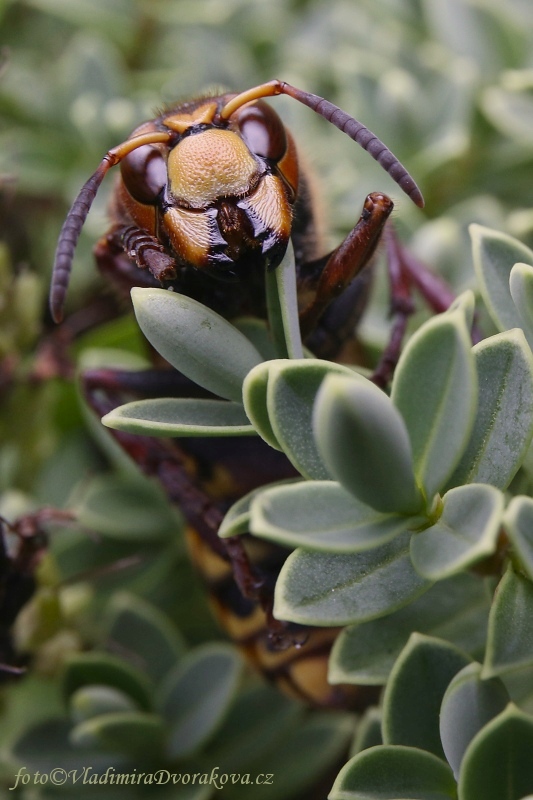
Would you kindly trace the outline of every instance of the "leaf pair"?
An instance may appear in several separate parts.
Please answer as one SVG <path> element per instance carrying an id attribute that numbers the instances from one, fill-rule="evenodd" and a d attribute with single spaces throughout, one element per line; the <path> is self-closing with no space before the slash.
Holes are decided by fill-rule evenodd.
<path id="1" fill-rule="evenodd" d="M 87 763 L 96 777 L 110 768 L 132 775 L 140 763 L 150 774 L 162 769 L 182 774 L 204 773 L 215 776 L 231 798 L 242 796 L 241 780 L 233 788 L 224 772 L 243 777 L 243 784 L 254 782 L 261 773 L 266 785 L 257 785 L 253 796 L 282 798 L 301 793 L 335 765 L 346 751 L 353 726 L 352 714 L 318 712 L 309 717 L 304 708 L 268 686 L 252 685 L 237 693 L 242 664 L 234 648 L 220 642 L 201 645 L 188 652 L 172 622 L 162 612 L 127 591 L 113 596 L 107 615 L 107 647 L 115 649 L 113 654 L 102 650 L 76 654 L 66 662 L 62 684 L 71 720 L 61 717 L 29 724 L 15 744 L 16 760 L 44 771 L 59 760 L 65 770 L 79 770 L 82 775 Z M 194 800 L 213 795 L 214 784 L 194 785 Z M 278 791 L 274 779 L 278 773 L 287 776 Z M 275 776 L 266 784 L 266 769 Z M 50 694 L 48 680 L 42 688 Z"/>
<path id="2" fill-rule="evenodd" d="M 222 644 L 208 644 L 185 654 L 184 646 L 170 622 L 158 611 L 132 595 L 124 593 L 114 597 L 109 623 L 109 640 L 137 663 L 135 667 L 126 660 L 101 651 L 73 656 L 67 665 L 64 680 L 66 694 L 71 700 L 71 712 L 76 723 L 70 735 L 71 741 L 78 746 L 102 748 L 112 752 L 158 756 L 163 751 L 171 758 L 182 758 L 196 751 L 211 737 L 225 715 L 235 695 L 242 666 L 233 648 Z M 129 698 L 131 708 L 122 708 L 117 700 Z"/>
<path id="3" fill-rule="evenodd" d="M 115 409 L 103 418 L 104 425 L 132 433 L 166 437 L 187 436 L 237 436 L 255 434 L 242 406 L 242 392 L 244 379 L 253 367 L 272 357 L 302 357 L 302 348 L 299 330 L 293 249 L 290 244 L 283 261 L 274 272 L 266 275 L 269 318 L 269 330 L 258 321 L 241 320 L 240 330 L 211 309 L 187 296 L 161 289 L 133 288 L 131 295 L 138 323 L 148 340 L 169 363 L 194 383 L 221 399 L 160 398 L 130 402 Z"/>
<path id="4" fill-rule="evenodd" d="M 413 634 L 396 661 L 384 694 L 380 730 L 376 730 L 377 719 L 373 719 L 373 740 L 358 736 L 356 754 L 339 773 L 329 797 L 333 800 L 367 800 L 373 798 L 404 800 L 416 797 L 461 800 L 517 800 L 533 790 L 533 775 L 528 754 L 533 744 L 533 720 L 511 703 L 505 686 L 498 678 L 484 679 L 481 666 L 451 644 L 435 638 Z"/>
<path id="5" fill-rule="evenodd" d="M 473 223 L 470 228 L 473 250 L 474 266 L 488 310 L 497 328 L 501 331 L 518 327 L 522 328 L 530 347 L 533 347 L 533 251 L 512 237 Z"/>
<path id="6" fill-rule="evenodd" d="M 298 548 L 285 563 L 277 583 L 275 612 L 281 618 L 315 625 L 359 623 L 394 612 L 428 589 L 432 581 L 447 579 L 494 552 L 503 511 L 502 489 L 506 487 L 524 458 L 533 430 L 533 361 L 520 330 L 499 334 L 471 348 L 468 331 L 473 316 L 473 297 L 467 292 L 444 314 L 426 323 L 412 338 L 400 359 L 390 399 L 362 376 L 320 361 L 267 362 L 253 369 L 245 381 L 245 407 L 263 437 L 284 450 L 303 475 L 316 480 L 271 486 L 241 501 L 224 522 L 220 535 L 229 536 L 249 529 L 256 535 Z M 394 591 L 383 591 L 394 581 Z"/>

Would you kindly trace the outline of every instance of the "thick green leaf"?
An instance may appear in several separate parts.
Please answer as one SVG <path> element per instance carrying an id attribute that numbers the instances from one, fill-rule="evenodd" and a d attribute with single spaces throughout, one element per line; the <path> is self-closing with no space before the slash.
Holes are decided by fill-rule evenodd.
<path id="1" fill-rule="evenodd" d="M 449 767 L 433 754 L 412 747 L 388 746 L 373 747 L 363 751 L 350 760 L 341 770 L 328 796 L 329 800 L 454 800 L 456 796 L 456 785 Z"/>
<path id="2" fill-rule="evenodd" d="M 213 734 L 225 715 L 236 691 L 242 668 L 242 664 L 236 652 L 232 647 L 222 644 L 209 644 L 200 647 L 184 658 L 176 670 L 169 674 L 162 687 L 160 697 L 160 704 L 163 714 L 170 726 L 170 731 L 167 747 L 168 755 L 172 758 L 183 757 L 194 752 Z"/>
<path id="3" fill-rule="evenodd" d="M 266 321 L 253 317 L 241 317 L 232 320 L 232 324 L 249 340 L 261 355 L 265 361 L 271 360 L 277 358 L 277 354 L 268 325 Z"/>
<path id="4" fill-rule="evenodd" d="M 465 291 L 454 299 L 444 314 L 450 315 L 453 314 L 458 310 L 464 318 L 467 328 L 470 330 L 473 324 L 475 317 L 475 297 L 472 291 Z"/>
<path id="5" fill-rule="evenodd" d="M 523 330 L 530 347 L 533 348 L 533 267 L 528 264 L 520 263 L 516 263 L 511 270 L 509 283 L 510 291 L 513 301 L 518 311 Z"/>
<path id="6" fill-rule="evenodd" d="M 383 744 L 381 729 L 382 713 L 380 708 L 372 705 L 364 714 L 358 722 L 354 739 L 351 751 L 352 756 L 369 748 Z"/>
<path id="7" fill-rule="evenodd" d="M 94 717 L 117 712 L 131 712 L 138 711 L 138 707 L 130 695 L 106 685 L 87 685 L 77 690 L 71 695 L 69 708 L 71 719 L 76 723 L 81 723 Z"/>
<path id="8" fill-rule="evenodd" d="M 394 377 L 391 396 L 393 402 L 403 416 L 411 441 L 416 476 L 420 484 L 424 486 L 429 501 L 442 488 L 459 461 L 470 436 L 475 415 L 477 399 L 477 381 L 469 334 L 465 317 L 468 310 L 468 303 L 457 304 L 455 310 L 430 319 L 411 338 L 402 354 Z"/>
<path id="9" fill-rule="evenodd" d="M 336 640 L 330 658 L 328 679 L 330 683 L 385 684 L 397 657 L 413 632 L 424 633 L 450 642 L 474 656 L 482 656 L 484 652 L 490 598 L 482 580 L 470 574 L 463 573 L 447 580 L 437 583 L 418 599 L 401 609 L 386 617 L 344 629 Z"/>
<path id="10" fill-rule="evenodd" d="M 107 538 L 128 542 L 141 542 L 152 543 L 174 537 L 180 524 L 179 519 L 165 499 L 159 487 L 137 476 L 121 475 L 105 475 L 92 480 L 85 494 L 75 508 L 78 523 L 86 529 L 96 531 Z"/>
<path id="11" fill-rule="evenodd" d="M 151 706 L 151 684 L 147 677 L 139 670 L 124 660 L 106 653 L 93 651 L 95 652 L 81 653 L 70 656 L 66 664 L 63 680 L 64 691 L 68 697 L 82 687 L 88 685 L 105 685 L 116 688 L 132 698 L 144 710 L 149 710 Z"/>
<path id="12" fill-rule="evenodd" d="M 274 613 L 277 618 L 312 625 L 340 625 L 364 621 L 389 614 L 410 602 L 427 590 L 431 584 L 420 577 L 413 568 L 409 556 L 409 536 L 405 534 L 397 537 L 387 544 L 362 553 L 352 554 L 329 554 L 298 549 L 291 554 L 283 566 L 276 585 Z"/>
<path id="13" fill-rule="evenodd" d="M 130 402 L 118 407 L 104 416 L 101 421 L 108 427 L 131 433 L 163 437 L 204 436 L 234 436 L 251 435 L 255 433 L 241 403 L 210 399 L 174 398 L 157 398 Z"/>
<path id="14" fill-rule="evenodd" d="M 385 744 L 399 744 L 424 749 L 442 758 L 444 754 L 439 734 L 439 713 L 444 694 L 452 678 L 471 661 L 469 656 L 448 642 L 423 635 L 414 632 L 398 658 L 388 680 L 383 699 L 382 733 Z"/>
<path id="15" fill-rule="evenodd" d="M 515 556 L 519 559 L 521 567 L 532 582 L 533 580 L 533 499 L 523 496 L 513 497 L 507 508 L 504 517 L 504 525 L 515 552 Z"/>
<path id="16" fill-rule="evenodd" d="M 219 766 L 221 772 L 250 772 L 254 764 L 264 762 L 266 755 L 293 726 L 299 726 L 302 721 L 302 709 L 299 704 L 291 701 L 273 686 L 261 683 L 247 688 L 239 693 L 214 736 L 205 749 L 205 757 L 209 763 Z"/>
<path id="17" fill-rule="evenodd" d="M 110 649 L 117 649 L 123 658 L 129 659 L 150 676 L 156 685 L 176 664 L 185 654 L 185 644 L 177 629 L 160 610 L 130 592 L 124 591 L 114 594 L 108 607 L 107 643 Z"/>
<path id="18" fill-rule="evenodd" d="M 261 364 L 250 371 L 243 384 L 243 400 L 245 412 L 258 434 L 274 449 L 282 450 L 273 430 L 267 405 L 267 399 L 268 385 L 272 368 L 277 362 L 272 360 Z"/>
<path id="19" fill-rule="evenodd" d="M 53 718 L 34 725 L 25 730 L 15 744 L 13 750 L 15 756 L 19 762 L 48 774 L 52 764 L 60 764 L 62 769 L 66 770 L 75 769 L 83 770 L 89 763 L 95 772 L 99 770 L 105 771 L 110 762 L 110 754 L 94 749 L 90 752 L 74 746 L 70 738 L 72 728 L 70 722 L 64 718 L 59 719 Z M 112 760 L 113 765 L 120 766 L 121 758 Z"/>
<path id="20" fill-rule="evenodd" d="M 238 402 L 242 401 L 242 384 L 249 371 L 264 360 L 248 339 L 219 315 L 202 304 L 184 295 L 162 289 L 134 288 L 131 293 L 136 316 L 143 333 L 160 354 L 173 366 L 199 385 L 221 397 Z"/>
<path id="21" fill-rule="evenodd" d="M 531 714 L 533 713 L 533 671 L 529 665 L 512 672 L 508 672 L 503 675 L 502 679 L 509 693 L 511 700 L 520 708 L 525 712 Z"/>
<path id="22" fill-rule="evenodd" d="M 533 718 L 523 713 L 511 703 L 505 711 L 488 723 L 477 735 L 469 745 L 463 759 L 459 784 L 459 797 L 463 800 L 518 800 L 533 791 L 533 774 L 531 754 L 533 753 Z"/>
<path id="23" fill-rule="evenodd" d="M 496 326 L 502 331 L 520 326 L 521 322 L 520 316 L 511 296 L 509 281 L 512 268 L 518 261 L 533 265 L 533 252 L 528 248 L 515 239 L 503 233 L 473 223 L 469 228 L 472 242 L 474 266 L 480 283 L 484 300 Z"/>
<path id="24" fill-rule="evenodd" d="M 231 506 L 224 518 L 218 530 L 218 536 L 222 538 L 226 538 L 249 532 L 250 528 L 250 506 L 253 498 L 261 491 L 262 487 L 259 487 L 246 495 Z"/>
<path id="25" fill-rule="evenodd" d="M 330 481 L 309 481 L 271 486 L 256 494 L 251 506 L 250 531 L 257 536 L 288 546 L 332 552 L 357 552 L 370 549 L 385 543 L 406 530 L 406 517 L 390 514 L 383 514 L 361 503 L 338 483 Z"/>
<path id="26" fill-rule="evenodd" d="M 292 242 L 289 242 L 286 252 L 282 261 L 276 269 L 267 271 L 265 275 L 269 324 L 278 357 L 299 359 L 303 357 L 303 352 L 300 332 L 294 256 Z"/>
<path id="27" fill-rule="evenodd" d="M 486 656 L 483 669 L 483 679 L 503 674 L 510 671 L 533 664 L 533 627 L 531 623 L 533 616 L 533 584 L 529 579 L 517 574 L 511 564 L 497 588 L 490 614 Z"/>
<path id="28" fill-rule="evenodd" d="M 351 378 L 340 376 L 329 376 L 325 381 L 317 397 L 314 419 L 314 432 L 319 451 L 331 475 L 362 502 L 382 512 L 413 514 L 421 511 L 423 504 L 423 496 L 414 482 L 411 449 L 407 432 L 403 420 L 386 395 L 370 382 L 361 377 Z"/>
<path id="29" fill-rule="evenodd" d="M 440 736 L 444 752 L 456 778 L 459 778 L 461 761 L 470 742 L 479 731 L 493 718 L 505 709 L 510 700 L 509 695 L 502 681 L 496 678 L 485 680 L 481 678 L 482 665 L 474 662 L 468 665 L 453 678 L 447 689 L 442 702 L 440 717 Z"/>
<path id="30" fill-rule="evenodd" d="M 414 534 L 411 540 L 411 557 L 416 570 L 423 576 L 431 580 L 441 580 L 465 569 L 485 557 L 492 555 L 496 548 L 505 499 L 499 490 L 486 484 L 471 484 L 452 489 L 444 496 L 442 513 L 437 523 L 420 533 Z"/>
<path id="31" fill-rule="evenodd" d="M 258 487 L 241 498 L 232 505 L 226 514 L 219 528 L 218 533 L 219 537 L 225 538 L 245 533 L 250 531 L 250 508 L 254 499 L 262 492 L 264 491 L 264 487 Z M 286 486 L 299 481 L 301 479 L 293 478 L 269 484 L 268 489 L 279 486 Z"/>
<path id="32" fill-rule="evenodd" d="M 312 797 L 316 792 L 316 787 L 322 783 L 325 775 L 332 775 L 342 761 L 347 750 L 354 723 L 353 715 L 316 711 L 310 715 L 305 716 L 292 729 L 286 732 L 266 754 L 255 762 L 252 775 L 269 772 L 272 776 L 270 784 L 260 783 L 235 796 L 247 800 L 269 800 L 273 798 L 281 800 L 292 800 L 296 797 Z M 284 777 L 276 783 L 276 776 Z"/>
<path id="33" fill-rule="evenodd" d="M 461 459 L 448 484 L 449 488 L 466 483 L 487 483 L 502 489 L 506 488 L 517 471 L 526 455 L 533 431 L 533 356 L 521 330 L 515 329 L 485 339 L 473 348 L 478 378 L 479 390 L 478 408 L 471 436 Z"/>
<path id="34" fill-rule="evenodd" d="M 105 750 L 110 753 L 123 753 L 138 757 L 153 757 L 158 754 L 163 744 L 164 730 L 163 720 L 157 715 L 137 712 L 117 712 L 110 714 L 106 714 L 92 718 L 75 726 L 70 733 L 70 740 L 73 745 L 82 748 L 92 748 Z"/>
<path id="35" fill-rule="evenodd" d="M 270 363 L 267 393 L 267 403 L 269 418 L 275 437 L 288 457 L 301 474 L 308 478 L 319 480 L 331 477 L 316 446 L 313 434 L 313 411 L 317 394 L 325 378 L 330 375 L 344 376 L 356 382 L 363 379 L 347 367 L 318 359 L 300 359 L 298 360 L 278 360 Z"/>

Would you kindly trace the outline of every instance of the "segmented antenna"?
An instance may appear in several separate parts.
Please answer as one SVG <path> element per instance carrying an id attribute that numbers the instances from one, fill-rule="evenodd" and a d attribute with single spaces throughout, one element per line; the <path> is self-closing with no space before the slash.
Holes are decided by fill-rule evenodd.
<path id="1" fill-rule="evenodd" d="M 425 204 L 422 195 L 413 178 L 382 141 L 367 128 L 337 106 L 321 97 L 301 90 L 285 82 L 273 80 L 237 95 L 228 101 L 217 115 L 219 120 L 226 120 L 240 107 L 259 98 L 286 94 L 312 109 L 334 125 L 362 147 L 377 161 L 416 205 L 422 208 Z M 107 171 L 133 150 L 145 144 L 168 143 L 176 136 L 176 132 L 154 130 L 131 138 L 107 153 L 96 171 L 83 186 L 68 214 L 61 231 L 57 246 L 50 293 L 50 306 L 54 322 L 62 321 L 64 303 L 67 291 L 75 248 L 92 203 Z"/>
<path id="2" fill-rule="evenodd" d="M 283 81 L 273 80 L 242 93 L 231 99 L 223 108 L 220 113 L 221 119 L 226 119 L 240 107 L 246 103 L 260 98 L 282 94 L 290 96 L 313 110 L 346 134 L 370 154 L 383 168 L 418 207 L 422 208 L 424 204 L 423 197 L 413 178 L 383 142 L 361 123 L 332 103 L 319 96 L 301 90 Z"/>
<path id="3" fill-rule="evenodd" d="M 50 290 L 50 308 L 53 320 L 57 323 L 62 322 L 64 305 L 70 277 L 74 252 L 82 229 L 96 194 L 108 170 L 112 165 L 106 155 L 97 170 L 85 183 L 74 202 L 66 218 L 61 230 L 56 250 Z"/>
<path id="4" fill-rule="evenodd" d="M 82 229 L 98 190 L 106 174 L 110 168 L 118 163 L 131 152 L 141 146 L 160 142 L 167 143 L 176 135 L 171 131 L 150 131 L 131 138 L 109 151 L 104 157 L 97 170 L 84 185 L 75 200 L 66 218 L 61 230 L 56 250 L 50 290 L 50 309 L 53 320 L 57 323 L 61 322 L 63 318 L 64 304 L 68 287 L 75 249 Z"/>
<path id="5" fill-rule="evenodd" d="M 406 169 L 381 140 L 371 132 L 368 128 L 332 103 L 316 95 L 302 91 L 284 83 L 284 93 L 298 100 L 322 116 L 347 135 L 371 155 L 393 179 L 414 203 L 421 208 L 424 206 L 424 199 L 416 183 Z"/>

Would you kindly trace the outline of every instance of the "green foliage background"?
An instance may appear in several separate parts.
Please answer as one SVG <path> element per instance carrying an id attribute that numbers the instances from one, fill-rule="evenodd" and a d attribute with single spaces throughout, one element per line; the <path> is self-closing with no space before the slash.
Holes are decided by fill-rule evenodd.
<path id="1" fill-rule="evenodd" d="M 380 136 L 415 175 L 428 201 L 424 216 L 400 196 L 375 163 L 317 116 L 285 97 L 274 101 L 296 134 L 302 152 L 320 177 L 320 196 L 333 243 L 352 226 L 367 192 L 382 188 L 398 198 L 397 223 L 415 233 L 413 247 L 460 289 L 471 282 L 470 257 L 465 228 L 472 221 L 503 229 L 529 243 L 533 237 L 532 190 L 529 174 L 533 153 L 531 46 L 533 14 L 526 0 L 509 0 L 504 9 L 496 1 L 443 3 L 439 0 L 374 0 L 351 2 L 264 0 L 160 0 L 156 2 L 56 0 L 2 3 L 1 34 L 4 58 L 0 87 L 0 173 L 2 184 L 1 231 L 5 246 L 2 275 L 13 268 L 20 277 L 24 303 L 8 291 L 9 275 L 3 278 L 3 295 L 10 298 L 3 309 L 2 352 L 25 351 L 37 334 L 58 230 L 71 199 L 107 149 L 125 138 L 133 127 L 162 105 L 215 86 L 241 89 L 278 76 L 330 99 L 353 113 Z M 10 456 L 1 471 L 1 485 L 33 485 L 36 465 L 57 446 L 53 421 L 46 417 L 47 402 L 32 409 L 32 431 L 39 427 L 39 442 L 28 429 L 14 431 L 30 446 Z M 107 180 L 82 234 L 73 277 L 72 308 L 81 306 L 84 291 L 96 280 L 90 249 L 106 226 L 106 201 L 113 180 Z"/>
<path id="2" fill-rule="evenodd" d="M 39 656 L 33 678 L 3 692 L 3 753 L 26 725 L 61 708 L 57 676 L 65 655 L 87 645 L 100 645 L 103 635 L 99 616 L 117 590 L 125 588 L 149 600 L 177 624 L 191 646 L 218 636 L 174 530 L 178 522 L 152 486 L 142 485 L 107 440 L 85 420 L 73 387 L 61 380 L 44 381 L 35 372 L 40 345 L 52 331 L 45 301 L 56 238 L 70 201 L 106 151 L 161 106 L 216 86 L 237 90 L 277 77 L 324 96 L 352 113 L 385 141 L 415 176 L 428 202 L 424 213 L 410 206 L 371 158 L 310 111 L 283 97 L 273 101 L 295 134 L 303 155 L 320 177 L 319 193 L 331 245 L 353 225 L 367 192 L 382 189 L 397 199 L 396 221 L 403 237 L 429 266 L 440 271 L 458 292 L 474 284 L 466 225 L 476 222 L 505 231 L 533 245 L 533 7 L 526 0 L 325 0 L 5 0 L 0 3 L 0 42 L 3 56 L 0 83 L 0 513 L 10 519 L 43 505 L 73 504 L 84 513 L 87 526 L 99 532 L 99 541 L 89 540 L 82 531 L 58 531 L 40 572 L 41 594 L 18 629 L 22 643 Z M 69 307 L 77 311 L 98 284 L 90 249 L 106 227 L 106 204 L 113 179 L 107 179 L 79 241 Z M 93 349 L 122 347 L 136 360 L 144 352 L 134 323 L 128 313 L 120 321 L 85 335 L 76 347 L 86 365 Z M 384 342 L 386 307 L 379 279 L 375 299 L 361 331 L 369 347 Z M 157 530 L 137 530 L 128 510 L 140 491 L 146 491 L 146 502 L 159 516 Z M 141 563 L 128 572 L 106 568 L 141 552 Z M 305 783 L 292 789 L 287 777 L 286 789 L 268 797 L 295 796 Z M 103 484 L 89 480 L 104 471 Z M 98 578 L 79 581 L 93 569 Z"/>

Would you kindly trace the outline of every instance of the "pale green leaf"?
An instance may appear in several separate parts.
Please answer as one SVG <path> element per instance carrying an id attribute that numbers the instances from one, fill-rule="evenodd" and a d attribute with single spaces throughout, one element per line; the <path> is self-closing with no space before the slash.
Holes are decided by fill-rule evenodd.
<path id="1" fill-rule="evenodd" d="M 225 538 L 248 532 L 250 531 L 250 508 L 253 501 L 261 492 L 265 491 L 264 487 L 258 487 L 245 495 L 233 504 L 226 514 L 218 530 L 218 537 Z M 290 479 L 269 484 L 268 488 L 293 484 L 300 479 Z"/>
<path id="2" fill-rule="evenodd" d="M 277 358 L 277 355 L 270 331 L 265 320 L 253 317 L 240 317 L 232 321 L 232 324 L 249 340 L 261 355 L 265 361 Z"/>
<path id="3" fill-rule="evenodd" d="M 474 738 L 468 747 L 463 759 L 459 784 L 459 797 L 464 800 L 518 800 L 533 792 L 533 771 L 531 767 L 531 754 L 533 750 L 533 718 L 525 714 L 510 703 L 503 712 L 489 722 Z"/>
<path id="4" fill-rule="evenodd" d="M 382 738 L 381 727 L 382 714 L 381 709 L 375 706 L 370 706 L 365 712 L 361 718 L 359 719 L 351 751 L 351 755 L 353 756 L 371 747 L 383 744 Z"/>
<path id="5" fill-rule="evenodd" d="M 439 519 L 434 525 L 419 533 L 414 534 L 411 541 L 411 557 L 416 570 L 425 577 L 431 580 L 441 580 L 469 567 L 478 561 L 493 554 L 496 548 L 504 504 L 503 496 L 499 490 L 486 484 L 468 484 L 451 490 L 444 496 L 442 513 Z"/>
<path id="6" fill-rule="evenodd" d="M 497 588 L 489 617 L 489 626 L 487 647 L 482 677 L 487 678 L 505 674 L 506 672 L 533 665 L 533 627 L 531 623 L 533 616 L 533 583 L 528 579 L 516 573 L 510 564 Z"/>
<path id="7" fill-rule="evenodd" d="M 469 442 L 457 467 L 448 483 L 449 487 L 467 483 L 487 483 L 502 489 L 506 488 L 517 471 L 526 455 L 533 431 L 533 357 L 521 330 L 515 329 L 485 339 L 473 348 L 479 387 L 478 409 Z"/>
<path id="8" fill-rule="evenodd" d="M 380 511 L 402 514 L 416 514 L 422 510 L 423 498 L 414 480 L 411 448 L 406 429 L 401 416 L 384 393 L 369 381 L 362 378 L 348 378 L 330 375 L 324 383 L 317 398 L 313 425 L 316 441 L 324 462 L 333 477 L 362 502 Z"/>
<path id="9" fill-rule="evenodd" d="M 330 658 L 328 680 L 332 683 L 347 683 L 381 685 L 385 684 L 396 659 L 412 633 L 416 631 L 448 641 L 475 657 L 482 657 L 484 653 L 490 598 L 483 581 L 467 572 L 433 585 L 426 593 L 408 605 L 385 617 L 345 628 L 335 641 Z"/>
<path id="10" fill-rule="evenodd" d="M 318 480 L 331 478 L 324 464 L 313 437 L 313 410 L 318 391 L 326 377 L 330 375 L 345 376 L 356 382 L 365 380 L 346 367 L 319 359 L 299 359 L 295 360 L 277 360 L 269 363 L 267 394 L 267 405 L 270 423 L 276 439 L 291 462 L 304 477 Z"/>
<path id="11" fill-rule="evenodd" d="M 152 542 L 166 540 L 175 535 L 176 527 L 179 523 L 178 518 L 166 501 L 163 492 L 155 485 L 141 479 L 137 476 L 121 475 L 106 475 L 98 477 L 91 481 L 86 491 L 75 508 L 79 524 L 87 529 L 96 531 L 107 538 L 122 541 Z"/>
<path id="12" fill-rule="evenodd" d="M 383 699 L 382 731 L 384 743 L 410 746 L 426 750 L 444 759 L 444 753 L 440 739 L 439 724 L 439 713 L 444 694 L 452 678 L 470 662 L 468 655 L 449 643 L 435 638 L 413 633 L 397 660 L 388 680 Z"/>
<path id="13" fill-rule="evenodd" d="M 303 717 L 298 724 L 279 738 L 275 746 L 262 758 L 258 758 L 254 765 L 253 774 L 266 776 L 267 771 L 271 774 L 270 782 L 246 788 L 245 793 L 238 795 L 245 800 L 270 800 L 278 797 L 282 800 L 292 800 L 297 797 L 310 798 L 316 793 L 316 788 L 324 779 L 324 775 L 332 776 L 344 759 L 348 748 L 354 722 L 353 716 L 339 711 L 333 714 L 314 708 L 314 712 Z M 283 776 L 283 780 L 276 783 L 276 776 Z M 242 766 L 235 771 L 242 774 Z M 267 781 L 265 776 L 259 780 Z"/>
<path id="14" fill-rule="evenodd" d="M 289 556 L 282 568 L 276 586 L 274 613 L 277 618 L 306 624 L 326 626 L 360 622 L 389 614 L 414 600 L 430 587 L 430 583 L 419 576 L 413 568 L 409 555 L 409 535 L 404 534 L 377 548 L 357 554 L 329 554 L 298 549 Z"/>
<path id="15" fill-rule="evenodd" d="M 459 778 L 461 761 L 470 742 L 479 731 L 494 717 L 503 711 L 509 702 L 509 695 L 502 681 L 496 678 L 485 680 L 481 678 L 481 664 L 475 662 L 468 665 L 455 676 L 450 683 L 443 698 L 440 715 L 440 735 L 443 748 L 448 762 L 452 768 L 455 776 Z"/>
<path id="16" fill-rule="evenodd" d="M 467 307 L 459 305 L 455 310 L 430 319 L 410 339 L 400 358 L 393 382 L 391 399 L 401 413 L 406 424 L 412 446 L 415 474 L 420 484 L 424 486 L 429 500 L 442 488 L 459 461 L 470 436 L 475 415 L 477 399 L 477 381 L 469 334 L 465 318 Z"/>
<path id="17" fill-rule="evenodd" d="M 351 759 L 340 771 L 329 795 L 329 800 L 456 800 L 456 786 L 451 770 L 443 761 L 432 754 L 412 747 L 383 745 L 364 750 Z"/>
<path id="18" fill-rule="evenodd" d="M 78 747 L 89 749 L 93 748 L 106 750 L 109 754 L 118 753 L 124 753 L 137 758 L 156 757 L 162 747 L 165 733 L 163 720 L 158 715 L 138 712 L 128 712 L 124 711 L 105 714 L 89 719 L 75 726 L 70 733 L 70 741 Z"/>
<path id="19" fill-rule="evenodd" d="M 238 402 L 242 401 L 242 384 L 249 371 L 263 360 L 260 354 L 247 338 L 218 314 L 190 297 L 162 289 L 134 288 L 131 292 L 136 317 L 143 333 L 159 353 L 173 366 L 197 384 L 221 397 Z"/>
<path id="20" fill-rule="evenodd" d="M 131 697 L 123 692 L 113 687 L 100 684 L 82 686 L 71 695 L 69 706 L 69 715 L 73 722 L 77 724 L 104 714 L 111 714 L 119 712 L 139 712 L 139 707 Z"/>
<path id="21" fill-rule="evenodd" d="M 271 371 L 278 361 L 274 360 L 261 363 L 250 371 L 243 383 L 243 401 L 245 412 L 257 433 L 272 447 L 278 450 L 282 449 L 273 430 L 267 405 L 267 394 Z"/>
<path id="22" fill-rule="evenodd" d="M 129 591 L 122 591 L 114 593 L 107 609 L 107 640 L 110 647 L 120 652 L 122 656 L 131 660 L 157 684 L 177 663 L 184 655 L 186 647 L 185 642 L 169 618 L 156 607 Z"/>
<path id="23" fill-rule="evenodd" d="M 533 347 L 533 266 L 522 263 L 516 263 L 511 270 L 509 286 L 511 295 L 518 312 L 523 330 L 530 347 Z"/>
<path id="24" fill-rule="evenodd" d="M 303 352 L 300 332 L 294 255 L 292 242 L 290 240 L 285 254 L 280 264 L 273 270 L 268 269 L 265 275 L 269 324 L 278 357 L 299 359 L 303 357 Z"/>
<path id="25" fill-rule="evenodd" d="M 150 710 L 152 703 L 151 693 L 152 689 L 152 683 L 142 671 L 119 657 L 105 652 L 92 651 L 84 653 L 77 653 L 69 656 L 63 672 L 62 681 L 65 694 L 69 697 L 80 688 L 89 685 L 103 685 L 115 688 L 129 696 L 144 710 Z"/>
<path id="26" fill-rule="evenodd" d="M 211 399 L 173 398 L 156 398 L 134 401 L 118 407 L 104 416 L 101 421 L 108 427 L 126 432 L 161 437 L 206 436 L 234 436 L 253 435 L 255 431 L 248 418 L 241 403 Z"/>
<path id="27" fill-rule="evenodd" d="M 241 662 L 235 650 L 228 645 L 215 643 L 203 645 L 182 660 L 176 669 L 168 675 L 160 689 L 160 705 L 163 715 L 170 726 L 167 749 L 170 758 L 183 757 L 195 751 L 214 733 L 227 711 L 236 691 L 242 668 Z"/>
<path id="28" fill-rule="evenodd" d="M 474 265 L 480 284 L 484 300 L 496 326 L 502 331 L 520 326 L 521 322 L 520 316 L 511 296 L 509 281 L 512 268 L 518 262 L 533 265 L 533 252 L 527 247 L 515 239 L 506 234 L 473 223 L 469 228 L 471 237 Z"/>
<path id="29" fill-rule="evenodd" d="M 523 496 L 517 496 L 512 499 L 506 510 L 504 518 L 504 525 L 516 555 L 522 568 L 531 581 L 533 581 L 533 499 Z"/>
<path id="30" fill-rule="evenodd" d="M 256 494 L 251 506 L 250 530 L 255 535 L 287 546 L 332 552 L 356 552 L 366 550 L 383 544 L 406 530 L 406 520 L 403 516 L 378 512 L 361 503 L 338 483 L 329 481 L 308 481 L 270 487 Z"/>

